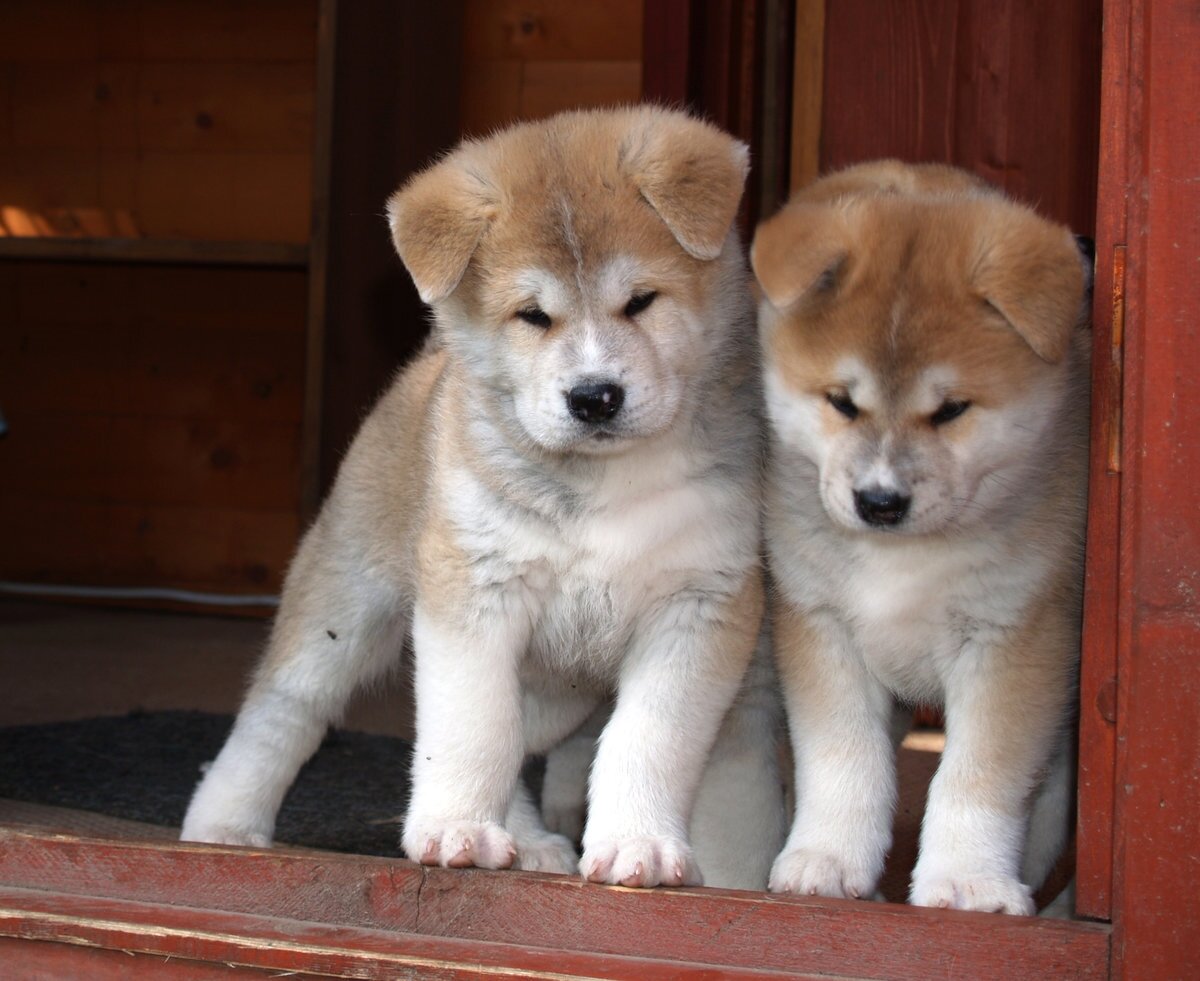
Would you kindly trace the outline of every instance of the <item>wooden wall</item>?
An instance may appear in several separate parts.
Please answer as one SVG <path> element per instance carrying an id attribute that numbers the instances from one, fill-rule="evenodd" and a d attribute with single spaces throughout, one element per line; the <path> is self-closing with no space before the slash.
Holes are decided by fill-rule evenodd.
<path id="1" fill-rule="evenodd" d="M 637 102 L 641 96 L 643 0 L 607 0 L 598 3 L 575 0 L 466 0 L 465 9 L 461 119 L 464 134 L 481 135 L 515 120 L 543 117 L 565 109 Z"/>
<path id="2" fill-rule="evenodd" d="M 0 206 L 34 208 L 91 207 L 132 212 L 142 234 L 154 237 L 303 242 L 308 238 L 315 57 L 316 2 L 279 0 L 6 0 L 0 7 Z"/>
<path id="3" fill-rule="evenodd" d="M 972 169 L 1081 233 L 1094 232 L 1098 151 L 1101 0 L 1004 0 L 831 0 L 825 5 L 824 85 L 820 155 L 822 170 L 883 156 L 954 163 Z"/>
<path id="4" fill-rule="evenodd" d="M 0 579 L 123 586 L 144 585 L 259 593 L 276 590 L 298 533 L 307 276 L 302 267 L 23 260 L 16 251 L 0 260 L 0 405 L 11 430 L 0 444 Z M 70 236 L 72 216 L 89 214 L 132 223 L 132 232 L 153 239 L 304 243 L 309 236 L 317 0 L 6 0 L 0 7 L 0 210 L 0 216 L 42 216 Z"/>

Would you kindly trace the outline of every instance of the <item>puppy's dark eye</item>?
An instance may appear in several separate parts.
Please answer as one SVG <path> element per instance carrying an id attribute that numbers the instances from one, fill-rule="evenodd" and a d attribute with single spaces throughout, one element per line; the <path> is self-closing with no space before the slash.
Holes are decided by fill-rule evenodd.
<path id="1" fill-rule="evenodd" d="M 551 318 L 543 310 L 536 306 L 530 306 L 517 311 L 516 317 L 532 325 L 544 329 L 551 327 Z"/>
<path id="2" fill-rule="evenodd" d="M 652 291 L 635 294 L 629 301 L 624 308 L 624 315 L 627 317 L 633 317 L 647 309 L 654 301 L 658 294 Z"/>
<path id="3" fill-rule="evenodd" d="M 840 413 L 848 419 L 852 420 L 856 419 L 859 414 L 859 409 L 852 400 L 847 393 L 834 391 L 826 394 L 827 401 Z"/>
<path id="4" fill-rule="evenodd" d="M 956 419 L 965 413 L 971 405 L 970 401 L 950 399 L 946 399 L 941 405 L 930 417 L 930 421 L 933 426 L 937 427 Z"/>

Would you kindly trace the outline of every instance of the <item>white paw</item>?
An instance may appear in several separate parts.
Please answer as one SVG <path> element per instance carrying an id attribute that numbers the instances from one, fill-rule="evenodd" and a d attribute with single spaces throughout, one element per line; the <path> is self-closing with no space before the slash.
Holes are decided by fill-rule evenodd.
<path id="1" fill-rule="evenodd" d="M 517 851 L 514 840 L 504 828 L 492 822 L 449 821 L 440 823 L 434 822 L 408 821 L 402 835 L 402 846 L 408 858 L 421 864 L 457 868 L 474 867 L 490 869 L 504 869 L 513 866 Z"/>
<path id="2" fill-rule="evenodd" d="M 912 905 L 1022 915 L 1033 915 L 1035 908 L 1030 888 L 1015 878 L 1001 875 L 964 874 L 956 875 L 914 877 L 910 898 Z"/>
<path id="3" fill-rule="evenodd" d="M 585 879 L 592 882 L 638 887 L 700 885 L 702 878 L 689 844 L 679 839 L 663 836 L 638 836 L 616 839 L 603 839 L 588 846 L 580 862 L 580 871 Z"/>
<path id="4" fill-rule="evenodd" d="M 873 896 L 878 875 L 863 867 L 858 867 L 840 857 L 817 849 L 797 848 L 783 851 L 774 862 L 769 879 L 770 891 L 833 898 L 868 899 Z"/>
<path id="5" fill-rule="evenodd" d="M 266 848 L 271 846 L 272 840 L 270 833 L 248 828 L 242 828 L 218 822 L 193 820 L 185 819 L 179 839 L 186 842 L 199 842 L 216 844 L 246 846 Z"/>
<path id="6" fill-rule="evenodd" d="M 559 834 L 547 834 L 529 839 L 524 839 L 518 842 L 515 868 L 527 871 L 535 871 L 567 875 L 574 874 L 578 867 L 578 856 L 571 841 Z"/>

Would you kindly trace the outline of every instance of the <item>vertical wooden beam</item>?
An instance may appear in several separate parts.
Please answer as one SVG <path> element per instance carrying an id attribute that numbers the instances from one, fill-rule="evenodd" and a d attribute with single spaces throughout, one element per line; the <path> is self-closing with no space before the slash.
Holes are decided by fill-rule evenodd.
<path id="1" fill-rule="evenodd" d="M 329 184 L 328 248 L 325 259 L 326 293 L 323 314 L 324 330 L 319 480 L 322 494 L 331 482 L 339 462 L 371 401 L 382 391 L 400 363 L 418 349 L 427 333 L 427 315 L 391 246 L 383 211 L 387 197 L 404 179 L 457 141 L 463 0 L 428 3 L 395 3 L 390 0 L 337 0 Z"/>
<path id="2" fill-rule="evenodd" d="M 824 78 L 825 20 L 825 0 L 795 0 L 795 20 L 792 89 L 791 145 L 789 187 L 793 192 L 816 179 L 820 171 L 820 151 Z"/>
<path id="3" fill-rule="evenodd" d="M 301 473 L 300 512 L 302 527 L 314 517 L 319 505 L 322 486 L 320 475 L 326 306 L 327 291 L 330 179 L 332 155 L 332 130 L 337 0 L 319 0 L 314 131 L 310 235 L 308 266 L 308 295 L 304 381 L 304 401 L 301 428 Z"/>
<path id="4" fill-rule="evenodd" d="M 1114 977 L 1162 979 L 1200 976 L 1200 894 L 1195 887 L 1200 875 L 1200 513 L 1197 509 L 1196 475 L 1200 473 L 1200 334 L 1195 327 L 1200 297 L 1197 258 L 1200 254 L 1200 59 L 1200 20 L 1194 0 L 1149 0 L 1131 5 L 1130 152 L 1122 464 L 1120 641 L 1117 678 L 1114 889 Z M 1125 6 L 1109 1 L 1114 13 Z"/>
<path id="5" fill-rule="evenodd" d="M 1120 454 L 1123 345 L 1126 316 L 1125 285 L 1128 204 L 1131 196 L 1129 148 L 1130 126 L 1141 125 L 1131 117 L 1130 80 L 1131 9 L 1129 0 L 1109 0 L 1105 3 L 1098 172 L 1099 188 L 1096 223 L 1096 265 L 1093 312 L 1093 369 L 1088 533 L 1080 694 L 1080 724 L 1076 877 L 1076 913 L 1103 920 L 1111 917 L 1113 858 L 1113 786 L 1116 748 L 1119 569 Z"/>

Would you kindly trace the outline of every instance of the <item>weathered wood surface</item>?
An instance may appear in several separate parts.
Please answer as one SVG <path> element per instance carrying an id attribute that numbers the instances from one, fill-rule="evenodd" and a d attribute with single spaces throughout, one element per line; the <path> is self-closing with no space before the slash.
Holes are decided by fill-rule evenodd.
<path id="1" fill-rule="evenodd" d="M 1109 929 L 1098 925 L 715 890 L 633 890 L 584 884 L 578 879 L 531 874 L 424 869 L 407 862 L 320 853 L 266 852 L 218 847 L 104 842 L 60 836 L 43 837 L 0 830 L 0 883 L 14 887 L 140 903 L 198 907 L 373 930 L 395 930 L 474 943 L 586 952 L 614 957 L 671 958 L 694 964 L 784 972 L 903 979 L 962 978 L 969 964 L 969 977 L 1107 978 Z"/>

